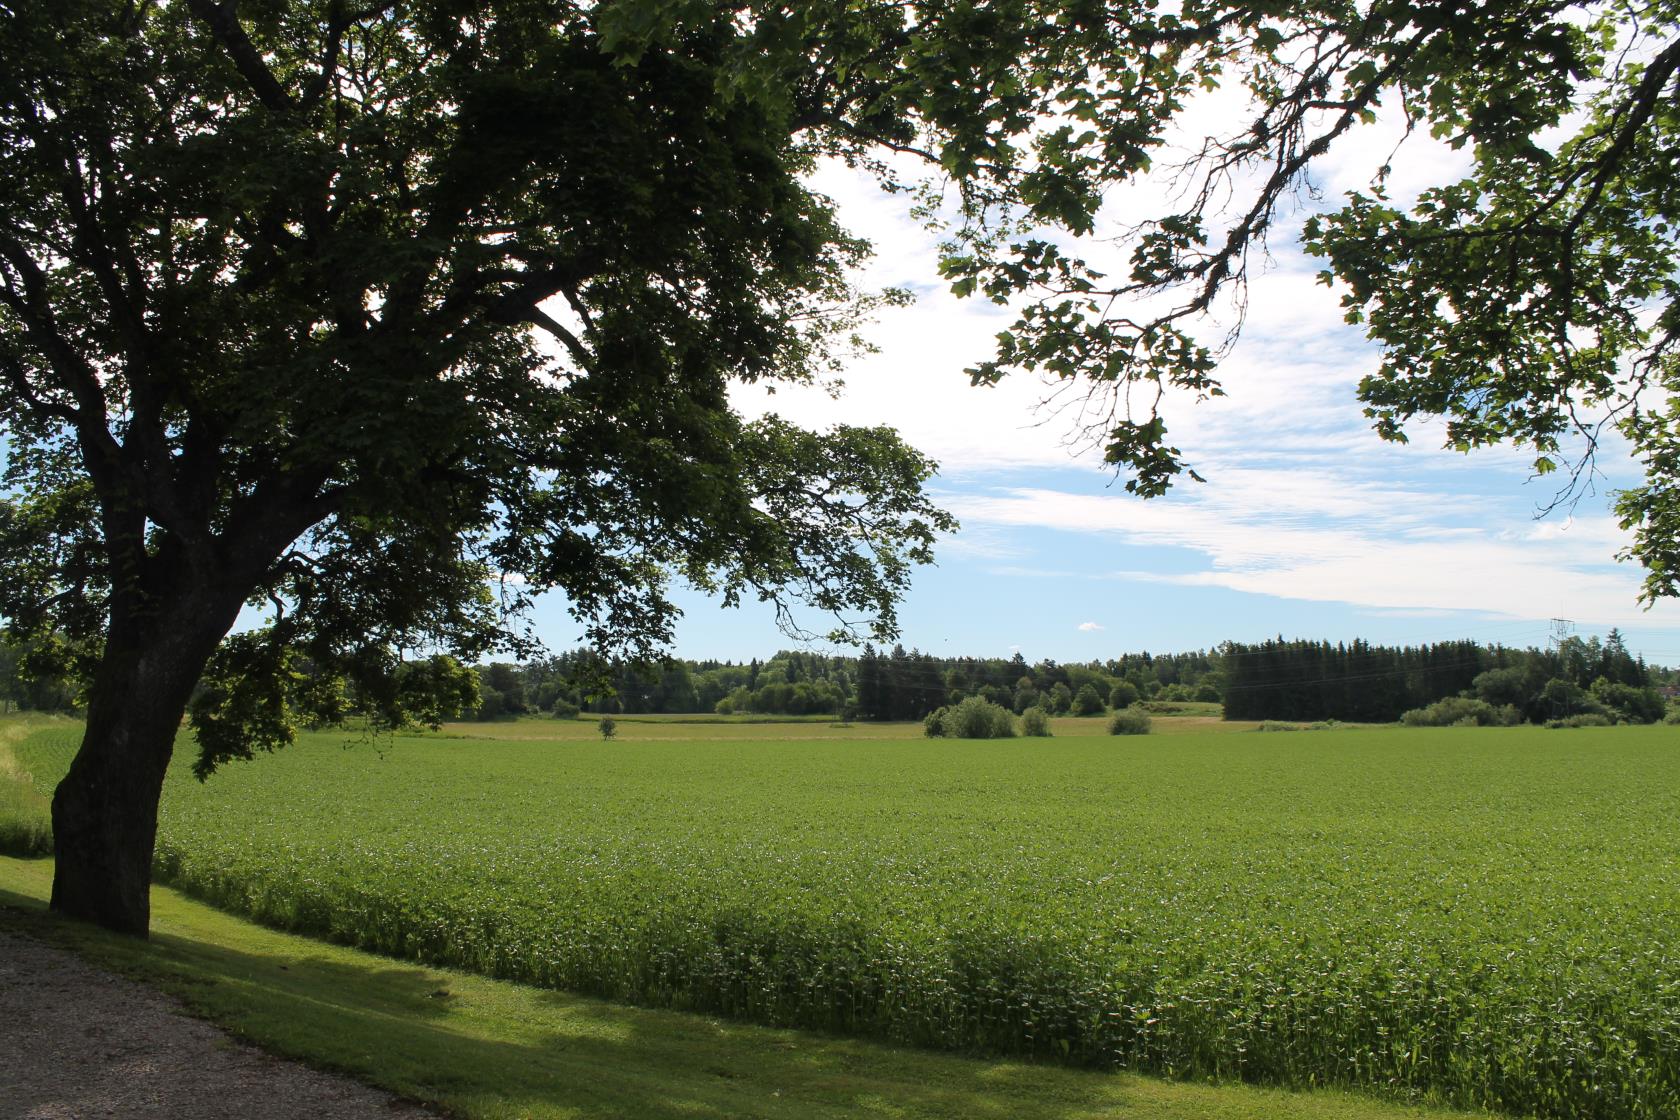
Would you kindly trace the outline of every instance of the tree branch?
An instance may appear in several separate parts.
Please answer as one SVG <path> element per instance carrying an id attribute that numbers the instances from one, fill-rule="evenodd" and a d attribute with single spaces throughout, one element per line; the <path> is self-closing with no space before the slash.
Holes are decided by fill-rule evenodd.
<path id="1" fill-rule="evenodd" d="M 274 76 L 240 24 L 236 12 L 236 0 L 224 0 L 219 4 L 211 0 L 186 0 L 190 11 L 207 25 L 257 97 L 266 107 L 279 112 L 291 112 L 294 107 L 291 97 Z"/>

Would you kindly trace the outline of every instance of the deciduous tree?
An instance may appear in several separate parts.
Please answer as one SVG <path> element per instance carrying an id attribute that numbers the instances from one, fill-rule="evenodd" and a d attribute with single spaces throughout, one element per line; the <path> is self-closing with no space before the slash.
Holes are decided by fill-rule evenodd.
<path id="1" fill-rule="evenodd" d="M 297 658 L 347 677 L 383 724 L 441 711 L 403 682 L 461 682 L 459 672 L 399 673 L 402 650 L 520 650 L 515 609 L 540 590 L 561 589 L 596 645 L 646 655 L 669 639 L 674 611 L 663 590 L 672 572 L 726 599 L 802 600 L 848 627 L 894 632 L 894 601 L 948 519 L 921 494 L 932 465 L 884 429 L 805 431 L 772 417 L 748 422 L 731 407 L 728 384 L 822 379 L 871 303 L 846 278 L 866 250 L 800 178 L 824 154 L 862 153 L 909 134 L 879 100 L 895 79 L 870 61 L 882 41 L 883 10 L 833 30 L 784 12 L 634 3 L 67 0 L 0 7 L 0 419 L 7 443 L 0 610 L 16 632 L 56 632 L 86 643 L 90 681 L 85 742 L 54 798 L 55 909 L 142 934 L 159 791 L 188 698 L 205 672 L 217 683 L 193 709 L 203 770 L 290 738 Z M 268 604 L 270 628 L 221 644 L 246 603 Z"/>

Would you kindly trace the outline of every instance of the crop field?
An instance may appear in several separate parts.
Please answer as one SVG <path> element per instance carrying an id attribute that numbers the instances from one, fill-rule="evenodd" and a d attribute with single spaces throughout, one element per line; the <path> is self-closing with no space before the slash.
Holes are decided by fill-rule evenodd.
<path id="1" fill-rule="evenodd" d="M 1218 732 L 977 742 L 883 739 L 821 724 L 675 728 L 620 723 L 620 739 L 603 743 L 590 724 L 519 723 L 498 738 L 406 737 L 346 747 L 342 736 L 307 735 L 297 747 L 194 783 L 182 757 L 166 791 L 158 854 L 159 876 L 234 911 L 386 953 L 612 998 L 954 1049 L 1297 1086 L 1352 1085 L 1388 1095 L 1555 1117 L 1673 1118 L 1680 1111 L 1680 738 L 1672 728 L 1357 729 L 1278 734 Z M 74 749 L 74 732 L 53 729 L 17 744 L 18 763 L 48 789 Z"/>

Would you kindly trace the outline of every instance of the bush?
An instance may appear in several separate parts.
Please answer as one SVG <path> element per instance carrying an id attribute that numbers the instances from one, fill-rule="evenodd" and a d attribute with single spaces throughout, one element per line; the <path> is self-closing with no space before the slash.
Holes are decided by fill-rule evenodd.
<path id="1" fill-rule="evenodd" d="M 1590 694 L 1597 705 L 1620 720 L 1633 723 L 1654 723 L 1664 719 L 1666 706 L 1664 699 L 1654 688 L 1639 688 L 1600 677 L 1593 684 Z"/>
<path id="2" fill-rule="evenodd" d="M 1256 730 L 1260 732 L 1291 732 L 1305 730 L 1305 727 L 1301 724 L 1275 720 L 1267 720 L 1260 723 Z"/>
<path id="3" fill-rule="evenodd" d="M 1515 666 L 1488 670 L 1475 677 L 1471 685 L 1478 699 L 1496 707 L 1507 705 L 1522 706 L 1530 699 L 1533 690 L 1528 682 L 1528 672 L 1523 668 Z"/>
<path id="4" fill-rule="evenodd" d="M 1406 711 L 1400 721 L 1407 726 L 1510 726 L 1522 721 L 1521 711 L 1510 705 L 1498 708 L 1482 700 L 1465 697 L 1447 697 L 1425 707 Z"/>
<path id="5" fill-rule="evenodd" d="M 488 686 L 480 685 L 480 704 L 476 714 L 476 720 L 484 722 L 499 720 L 510 714 L 506 710 L 505 700 L 502 693 Z"/>
<path id="6" fill-rule="evenodd" d="M 940 736 L 969 739 L 1010 738 L 1016 734 L 1013 714 L 1003 707 L 977 696 L 971 696 L 954 705 L 934 712 L 924 720 L 924 731 L 930 737 Z"/>
<path id="7" fill-rule="evenodd" d="M 1104 700 L 1093 685 L 1087 683 L 1080 688 L 1073 698 L 1070 709 L 1070 714 L 1077 716 L 1088 716 L 1102 714 L 1105 709 Z"/>
<path id="8" fill-rule="evenodd" d="M 1137 688 L 1131 683 L 1127 681 L 1118 681 L 1109 692 L 1108 706 L 1116 710 L 1131 706 L 1140 699 L 1140 694 Z"/>
<path id="9" fill-rule="evenodd" d="M 1112 714 L 1108 722 L 1108 734 L 1113 735 L 1131 735 L 1148 734 L 1151 729 L 1151 718 L 1146 714 L 1128 709 L 1123 709 Z"/>
<path id="10" fill-rule="evenodd" d="M 580 706 L 563 696 L 556 699 L 551 706 L 551 712 L 556 719 L 575 719 L 581 712 Z"/>
<path id="11" fill-rule="evenodd" d="M 1559 729 L 1612 726 L 1614 721 L 1607 716 L 1599 713 L 1582 713 L 1562 718 L 1548 721 L 1545 726 L 1552 729 Z"/>
<path id="12" fill-rule="evenodd" d="M 603 739 L 610 740 L 614 738 L 616 734 L 616 723 L 611 717 L 603 716 L 598 723 L 598 729 Z"/>
<path id="13" fill-rule="evenodd" d="M 1030 737 L 1052 737 L 1052 732 L 1049 725 L 1049 715 L 1043 708 L 1034 706 L 1028 708 L 1021 713 L 1022 729 L 1022 735 Z"/>
<path id="14" fill-rule="evenodd" d="M 1073 694 L 1066 683 L 1057 682 L 1043 699 L 1043 703 L 1052 714 L 1061 715 L 1067 714 L 1072 705 L 1073 699 Z"/>

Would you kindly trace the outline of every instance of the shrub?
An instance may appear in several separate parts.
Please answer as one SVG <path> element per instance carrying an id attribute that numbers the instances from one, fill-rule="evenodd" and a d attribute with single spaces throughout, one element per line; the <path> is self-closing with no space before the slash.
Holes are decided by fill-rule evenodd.
<path id="1" fill-rule="evenodd" d="M 945 720 L 949 712 L 949 708 L 941 707 L 930 713 L 924 718 L 924 733 L 926 737 L 933 738 L 945 736 Z"/>
<path id="2" fill-rule="evenodd" d="M 1062 682 L 1057 682 L 1049 691 L 1043 702 L 1051 713 L 1059 715 L 1066 714 L 1072 706 L 1073 694 L 1068 685 Z"/>
<path id="3" fill-rule="evenodd" d="M 1482 700 L 1459 696 L 1443 698 L 1425 707 L 1406 711 L 1400 719 L 1407 726 L 1509 726 L 1521 722 L 1521 714 L 1514 706 L 1508 705 L 1498 708 Z"/>
<path id="4" fill-rule="evenodd" d="M 480 704 L 476 714 L 476 720 L 487 722 L 498 720 L 509 714 L 506 710 L 505 700 L 502 693 L 486 685 L 480 685 Z"/>
<path id="5" fill-rule="evenodd" d="M 1590 691 L 1591 698 L 1605 711 L 1621 720 L 1634 723 L 1654 723 L 1664 719 L 1666 704 L 1661 695 L 1653 688 L 1639 688 L 1600 677 L 1594 683 Z"/>
<path id="6" fill-rule="evenodd" d="M 1070 714 L 1077 716 L 1088 716 L 1102 714 L 1105 708 L 1103 697 L 1099 694 L 1094 686 L 1088 683 L 1080 688 L 1073 698 L 1070 709 Z"/>
<path id="7" fill-rule="evenodd" d="M 1016 734 L 1013 714 L 1003 707 L 977 696 L 971 696 L 954 705 L 931 714 L 924 722 L 924 730 L 930 737 L 937 736 L 971 739 L 1008 738 Z M 933 729 L 937 717 L 937 730 Z"/>
<path id="8" fill-rule="evenodd" d="M 614 738 L 616 734 L 616 723 L 611 717 L 603 716 L 598 723 L 598 729 L 603 739 L 610 740 Z"/>
<path id="9" fill-rule="evenodd" d="M 1118 710 L 1127 707 L 1137 702 L 1140 698 L 1140 694 L 1135 685 L 1128 681 L 1118 681 L 1111 690 L 1108 699 L 1108 707 Z"/>
<path id="10" fill-rule="evenodd" d="M 1146 714 L 1128 709 L 1123 709 L 1112 714 L 1108 722 L 1108 734 L 1113 735 L 1129 735 L 1148 734 L 1151 729 L 1151 718 Z"/>
<path id="11" fill-rule="evenodd" d="M 1301 724 L 1275 720 L 1267 720 L 1260 723 L 1256 730 L 1262 732 L 1287 732 L 1300 731 L 1305 729 Z"/>
<path id="12" fill-rule="evenodd" d="M 1519 706 L 1525 704 L 1533 693 L 1528 681 L 1528 675 L 1526 669 L 1514 666 L 1488 670 L 1475 677 L 1472 684 L 1477 698 L 1497 707 L 1509 704 Z"/>
<path id="13" fill-rule="evenodd" d="M 1606 715 L 1598 713 L 1581 713 L 1563 718 L 1548 721 L 1545 726 L 1552 729 L 1562 729 L 1588 727 L 1599 727 L 1612 726 L 1614 721 Z"/>
<path id="14" fill-rule="evenodd" d="M 575 719 L 581 712 L 580 706 L 563 696 L 556 699 L 551 707 L 552 715 L 558 719 Z"/>
<path id="15" fill-rule="evenodd" d="M 1043 708 L 1034 706 L 1028 708 L 1021 713 L 1022 735 L 1030 737 L 1052 737 L 1052 732 L 1049 725 L 1049 717 Z"/>

